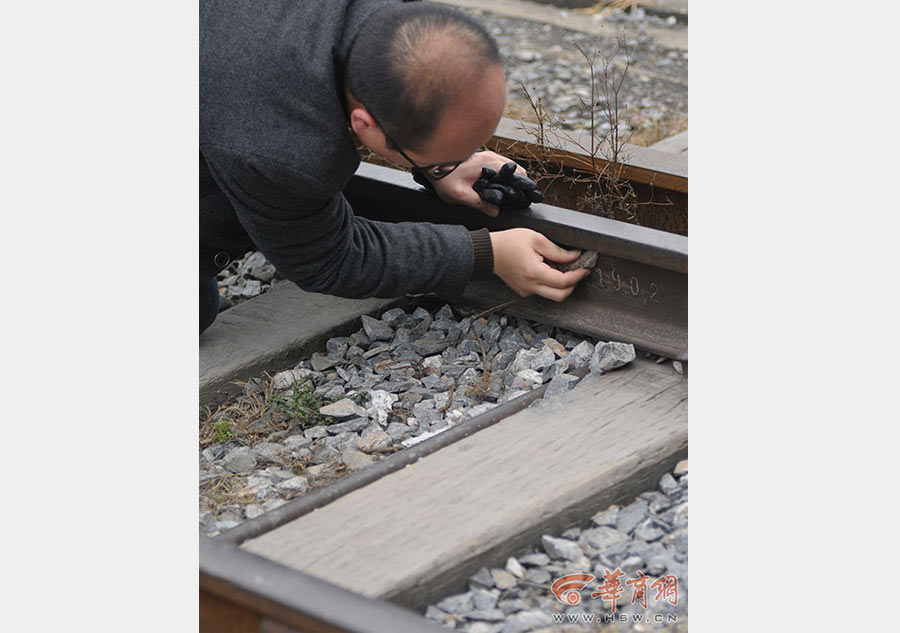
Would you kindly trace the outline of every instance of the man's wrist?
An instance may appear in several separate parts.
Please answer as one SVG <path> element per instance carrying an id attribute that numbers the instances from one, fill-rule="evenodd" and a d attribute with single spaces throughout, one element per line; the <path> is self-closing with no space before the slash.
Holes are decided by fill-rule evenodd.
<path id="1" fill-rule="evenodd" d="M 474 258 L 473 269 L 471 279 L 488 279 L 493 275 L 494 261 L 493 248 L 491 239 L 491 235 L 487 228 L 483 228 L 474 231 L 470 231 L 473 243 Z"/>

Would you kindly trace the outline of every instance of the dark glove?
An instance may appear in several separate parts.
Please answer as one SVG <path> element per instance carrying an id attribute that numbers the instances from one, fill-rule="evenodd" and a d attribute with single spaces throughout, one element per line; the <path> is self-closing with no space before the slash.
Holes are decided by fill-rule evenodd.
<path id="1" fill-rule="evenodd" d="M 529 178 L 514 174 L 517 166 L 515 162 L 511 161 L 503 165 L 499 173 L 487 167 L 482 169 L 481 177 L 473 183 L 473 189 L 478 193 L 482 200 L 500 207 L 500 211 L 507 211 L 526 208 L 533 202 L 542 202 L 543 198 L 534 181 Z"/>

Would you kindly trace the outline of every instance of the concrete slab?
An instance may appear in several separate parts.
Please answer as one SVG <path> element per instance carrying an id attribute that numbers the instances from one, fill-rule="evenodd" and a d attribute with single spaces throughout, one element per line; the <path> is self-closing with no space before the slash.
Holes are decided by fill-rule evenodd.
<path id="1" fill-rule="evenodd" d="M 664 139 L 650 146 L 650 149 L 677 154 L 687 155 L 688 149 L 688 130 L 687 130 Z"/>
<path id="2" fill-rule="evenodd" d="M 588 378 L 575 390 L 514 415 L 349 494 L 294 521 L 243 544 L 244 549 L 370 597 L 386 598 L 416 609 L 446 594 L 463 590 L 466 578 L 481 566 L 501 566 L 506 557 L 539 541 L 541 534 L 573 526 L 612 503 L 631 501 L 638 493 L 654 488 L 660 476 L 687 455 L 687 381 L 670 367 L 639 360 L 624 368 L 598 378 Z"/>
<path id="3" fill-rule="evenodd" d="M 229 383 L 238 380 L 243 380 L 273 368 L 281 369 L 322 347 L 329 337 L 345 334 L 358 328 L 361 315 L 378 313 L 401 300 L 369 299 L 356 300 L 305 292 L 292 283 L 285 283 L 254 299 L 240 304 L 220 314 L 214 323 L 199 339 L 200 357 L 199 380 L 201 406 L 214 405 L 239 389 Z"/>

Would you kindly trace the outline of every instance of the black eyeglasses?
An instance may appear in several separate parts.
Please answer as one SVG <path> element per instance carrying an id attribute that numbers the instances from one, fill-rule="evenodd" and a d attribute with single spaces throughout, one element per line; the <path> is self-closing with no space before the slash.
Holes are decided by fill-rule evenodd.
<path id="1" fill-rule="evenodd" d="M 381 129 L 388 143 L 394 148 L 416 169 L 424 173 L 430 180 L 439 180 L 445 177 L 451 173 L 461 165 L 465 160 L 433 164 L 422 166 L 417 165 L 391 137 L 387 135 L 384 127 L 375 117 L 370 111 L 369 113 L 375 122 Z"/>

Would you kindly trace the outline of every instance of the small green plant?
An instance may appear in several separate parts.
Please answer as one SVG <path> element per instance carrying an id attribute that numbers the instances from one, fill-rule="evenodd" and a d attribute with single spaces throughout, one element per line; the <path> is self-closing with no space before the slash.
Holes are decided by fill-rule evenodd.
<path id="1" fill-rule="evenodd" d="M 305 383 L 301 385 L 296 385 L 289 393 L 274 397 L 274 405 L 290 417 L 293 422 L 298 423 L 301 428 L 305 428 L 325 423 L 325 416 L 320 415 L 319 410 L 324 404 L 321 398 L 314 391 L 310 383 Z"/>
<path id="2" fill-rule="evenodd" d="M 230 424 L 230 420 L 224 419 L 220 419 L 214 423 L 214 428 L 220 442 L 224 443 L 228 441 L 232 438 L 232 432 Z"/>

